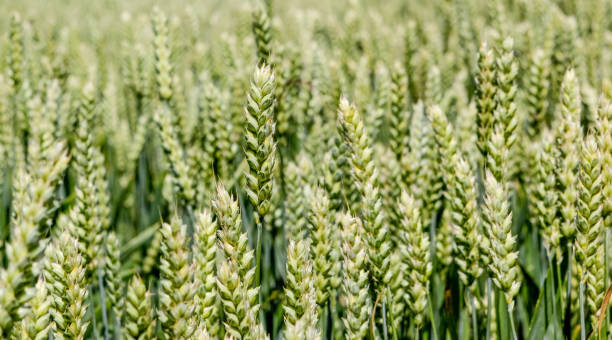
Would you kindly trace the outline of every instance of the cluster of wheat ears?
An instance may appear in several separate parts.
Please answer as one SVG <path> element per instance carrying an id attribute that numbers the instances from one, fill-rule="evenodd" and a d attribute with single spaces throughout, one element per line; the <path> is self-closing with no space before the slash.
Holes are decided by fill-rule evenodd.
<path id="1" fill-rule="evenodd" d="M 182 1 L 157 7 L 147 0 L 124 4 L 115 0 L 24 2 L 4 4 L 14 10 L 0 19 L 0 339 L 140 339 L 356 340 L 363 339 L 607 339 L 610 333 L 612 181 L 612 0 L 473 0 L 301 2 Z"/>

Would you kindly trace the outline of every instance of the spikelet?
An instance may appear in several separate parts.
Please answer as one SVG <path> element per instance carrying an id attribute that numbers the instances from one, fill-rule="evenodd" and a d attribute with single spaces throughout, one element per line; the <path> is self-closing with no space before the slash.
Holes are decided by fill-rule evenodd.
<path id="1" fill-rule="evenodd" d="M 249 168 L 244 173 L 247 185 L 246 194 L 255 208 L 255 220 L 258 225 L 270 209 L 270 198 L 272 190 L 272 173 L 275 165 L 276 155 L 276 145 L 274 138 L 275 124 L 273 118 L 273 108 L 275 101 L 274 93 L 275 83 L 274 75 L 270 67 L 264 64 L 257 68 L 253 75 L 245 109 L 246 124 L 244 133 L 245 145 L 245 155 Z"/>

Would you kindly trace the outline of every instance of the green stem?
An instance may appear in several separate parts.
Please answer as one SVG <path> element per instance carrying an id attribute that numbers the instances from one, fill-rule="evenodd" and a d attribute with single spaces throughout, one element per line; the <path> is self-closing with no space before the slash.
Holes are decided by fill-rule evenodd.
<path id="1" fill-rule="evenodd" d="M 391 329 L 393 337 L 393 340 L 398 340 L 398 332 L 399 332 L 398 328 L 395 327 L 399 325 L 397 325 L 395 320 L 393 310 L 391 306 L 389 313 L 391 325 Z M 390 291 L 387 287 L 386 294 L 387 300 L 391 302 L 392 301 Z"/>
<path id="2" fill-rule="evenodd" d="M 256 254 L 255 283 L 255 287 L 259 287 L 259 293 L 258 291 L 259 299 L 259 303 L 261 306 L 263 298 L 262 295 L 263 293 L 261 287 L 261 265 L 262 233 L 262 226 L 259 219 L 256 214 L 255 219 L 257 222 L 257 233 L 256 250 Z M 264 323 L 264 313 L 263 308 L 260 308 L 258 313 L 260 322 Z"/>
<path id="3" fill-rule="evenodd" d="M 553 308 L 553 319 L 557 319 L 558 316 L 557 311 L 557 303 L 555 286 L 553 282 L 551 282 L 551 288 L 553 300 L 552 306 Z M 547 256 L 548 260 L 548 265 L 551 271 L 555 270 L 554 269 L 552 265 L 552 257 L 553 256 L 549 255 Z M 557 329 L 553 327 L 553 334 L 556 339 Z M 559 279 L 559 275 L 557 275 L 557 279 Z M 558 262 L 556 266 L 559 266 Z M 545 281 L 548 282 L 548 279 Z M 560 289 L 562 288 L 557 288 Z"/>
<path id="4" fill-rule="evenodd" d="M 491 339 L 491 324 L 492 306 L 493 300 L 492 302 L 491 291 L 492 287 L 491 286 L 491 279 L 487 277 L 487 317 L 486 336 L 486 340 Z"/>
<path id="5" fill-rule="evenodd" d="M 518 340 L 518 337 L 515 324 L 513 313 L 513 308 L 509 307 L 508 308 L 508 314 L 510 322 L 511 329 L 513 338 L 513 340 Z"/>
<path id="6" fill-rule="evenodd" d="M 384 340 L 388 340 L 388 334 L 386 316 L 386 299 L 384 299 L 382 303 L 382 309 L 383 327 L 383 336 Z"/>
<path id="7" fill-rule="evenodd" d="M 436 340 L 438 339 L 436 326 L 436 322 L 434 316 L 433 307 L 433 303 L 431 298 L 431 294 L 427 294 L 428 298 L 429 311 L 431 322 L 433 338 L 431 339 Z"/>
<path id="8" fill-rule="evenodd" d="M 562 290 L 563 285 L 562 283 L 561 266 L 561 262 L 558 258 L 556 262 L 557 278 L 557 286 L 559 290 Z M 563 294 L 560 294 L 560 306 L 562 306 L 564 305 L 563 300 Z"/>
<path id="9" fill-rule="evenodd" d="M 604 230 L 604 290 L 609 286 L 608 269 L 608 240 L 609 228 L 605 227 Z M 603 336 L 600 338 L 607 339 L 608 328 L 610 323 L 609 320 L 609 313 L 607 313 L 607 307 L 604 311 L 605 315 L 604 325 L 602 330 Z"/>
<path id="10" fill-rule="evenodd" d="M 102 318 L 104 329 L 104 340 L 110 340 L 109 330 L 109 326 L 106 307 L 105 294 L 102 271 L 100 266 L 98 266 L 97 269 L 98 282 L 100 294 L 100 298 Z M 95 314 L 93 318 L 95 319 Z"/>
<path id="11" fill-rule="evenodd" d="M 475 298 L 468 290 L 468 297 L 470 300 L 472 312 L 472 327 L 473 339 L 478 339 L 478 333 L 477 316 L 477 312 L 475 307 L 475 303 L 474 302 Z"/>
<path id="12" fill-rule="evenodd" d="M 581 279 L 581 281 L 579 285 L 579 294 L 580 316 L 580 328 L 581 340 L 585 340 L 586 338 L 585 320 L 584 301 L 584 283 Z"/>

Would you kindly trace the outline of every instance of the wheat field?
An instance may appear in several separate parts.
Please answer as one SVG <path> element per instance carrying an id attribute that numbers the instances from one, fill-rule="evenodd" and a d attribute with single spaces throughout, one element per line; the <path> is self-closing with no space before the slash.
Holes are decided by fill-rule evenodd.
<path id="1" fill-rule="evenodd" d="M 334 2 L 297 0 L 158 1 L 0 0 L 0 189 L 0 339 L 207 340 L 295 340 L 608 339 L 611 330 L 612 260 L 612 0 L 339 0 Z"/>

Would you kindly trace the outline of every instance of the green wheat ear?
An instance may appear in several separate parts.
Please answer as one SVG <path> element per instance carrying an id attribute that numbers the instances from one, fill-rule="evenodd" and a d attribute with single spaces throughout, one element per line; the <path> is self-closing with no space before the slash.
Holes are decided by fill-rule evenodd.
<path id="1" fill-rule="evenodd" d="M 295 326 L 305 313 L 308 305 L 314 303 L 306 300 L 315 297 L 315 290 L 313 272 L 313 265 L 309 249 L 310 244 L 305 240 L 294 241 L 290 239 L 287 251 L 287 264 L 286 273 L 287 277 L 284 291 L 285 295 L 285 299 L 283 307 L 285 327 Z"/>
<path id="2" fill-rule="evenodd" d="M 160 270 L 159 305 L 158 316 L 161 326 L 161 330 L 167 339 L 189 338 L 193 335 L 194 329 L 189 323 L 195 312 L 194 296 L 196 292 L 196 287 L 193 277 L 193 265 L 189 263 L 189 254 L 187 244 L 186 226 L 175 215 L 169 223 L 163 223 L 161 228 L 162 240 L 161 247 Z"/>
<path id="3" fill-rule="evenodd" d="M 143 280 L 135 274 L 132 278 L 128 286 L 125 298 L 125 320 L 122 326 L 122 333 L 127 339 L 134 340 L 154 340 L 155 322 L 150 290 L 148 290 Z"/>
<path id="4" fill-rule="evenodd" d="M 258 64 L 262 65 L 266 64 L 270 64 L 271 50 L 271 27 L 270 19 L 268 16 L 268 12 L 260 4 L 253 12 L 252 17 L 252 29 L 255 40 L 256 49 L 258 60 Z"/>
<path id="5" fill-rule="evenodd" d="M 495 65 L 495 60 L 493 52 L 485 42 L 480 47 L 477 66 L 477 73 L 475 81 L 476 85 L 476 104 L 477 112 L 476 121 L 477 127 L 477 144 L 481 154 L 481 159 L 484 163 L 488 156 L 488 142 L 492 133 L 493 121 L 493 112 L 496 106 L 495 96 L 496 90 L 495 84 L 496 80 Z"/>
<path id="6" fill-rule="evenodd" d="M 313 191 L 306 193 L 310 204 L 310 213 L 308 218 L 310 226 L 310 238 L 312 241 L 312 253 L 316 292 L 316 297 L 319 307 L 323 308 L 330 295 L 331 287 L 330 283 L 332 272 L 332 265 L 331 260 L 334 250 L 333 227 L 334 229 L 333 217 L 329 200 L 324 190 L 316 187 Z"/>
<path id="7" fill-rule="evenodd" d="M 407 272 L 405 283 L 405 288 L 408 293 L 406 297 L 406 303 L 417 328 L 423 327 L 424 319 L 424 313 L 427 302 L 427 297 L 429 293 L 429 280 L 432 270 L 432 266 L 430 258 L 429 239 L 428 234 L 424 231 L 418 205 L 413 197 L 409 195 L 406 191 L 403 191 L 397 206 L 402 216 L 402 222 L 405 232 L 403 236 L 404 245 L 400 249 L 402 253 L 401 255 Z"/>
<path id="8" fill-rule="evenodd" d="M 30 299 L 29 304 L 30 309 L 28 315 L 22 320 L 21 327 L 21 338 L 34 340 L 47 339 L 52 326 L 50 313 L 52 301 L 52 297 L 48 295 L 48 290 L 43 278 L 41 277 L 33 289 L 32 298 Z"/>
<path id="9" fill-rule="evenodd" d="M 245 157 L 249 167 L 244 173 L 247 185 L 246 194 L 255 208 L 255 220 L 257 224 L 261 223 L 261 219 L 269 212 L 272 187 L 272 174 L 276 160 L 276 144 L 274 140 L 275 125 L 273 115 L 275 80 L 274 74 L 269 66 L 264 64 L 255 70 L 248 93 L 245 111 L 246 124 L 244 133 L 245 145 Z"/>
<path id="10" fill-rule="evenodd" d="M 598 314 L 605 288 L 602 284 L 604 280 L 603 243 L 602 194 L 601 154 L 594 135 L 588 134 L 583 145 L 580 160 L 579 169 L 577 229 L 575 243 L 575 254 L 576 264 L 573 270 L 575 277 L 585 284 L 585 298 L 588 309 L 587 315 L 591 316 L 593 327 L 597 326 Z"/>
<path id="11" fill-rule="evenodd" d="M 375 283 L 378 292 L 382 292 L 382 287 L 388 283 L 384 281 L 388 276 L 386 275 L 390 264 L 391 243 L 389 237 L 388 226 L 386 222 L 386 217 L 382 208 L 382 199 L 376 184 L 377 171 L 372 156 L 372 150 L 369 144 L 368 135 L 360 116 L 355 107 L 344 97 L 339 102 L 338 119 L 343 132 L 345 141 L 350 148 L 352 173 L 361 196 L 361 205 L 354 208 L 354 209 L 363 211 L 364 219 L 365 239 L 368 246 L 368 254 L 370 266 L 369 270 Z"/>
<path id="12" fill-rule="evenodd" d="M 372 303 L 369 290 L 367 263 L 367 250 L 365 242 L 362 237 L 363 233 L 363 227 L 360 219 L 344 213 L 339 213 L 337 218 L 342 227 L 342 254 L 345 268 L 343 273 L 342 286 L 343 291 L 346 297 L 346 315 L 343 321 L 347 333 L 345 339 L 362 339 L 366 334 L 368 329 L 367 322 Z"/>
<path id="13" fill-rule="evenodd" d="M 498 182 L 494 175 L 488 170 L 485 177 L 485 203 L 483 211 L 483 218 L 489 234 L 490 245 L 488 251 L 490 257 L 489 270 L 493 278 L 493 282 L 504 294 L 509 311 L 513 310 L 515 301 L 514 300 L 520 288 L 521 282 L 519 278 L 520 272 L 518 265 L 518 252 L 516 249 L 516 236 L 512 234 L 512 214 L 508 197 L 508 192 L 503 183 Z"/>
<path id="14" fill-rule="evenodd" d="M 571 238 L 575 235 L 576 227 L 574 221 L 577 214 L 576 208 L 577 192 L 577 173 L 581 143 L 581 130 L 580 126 L 581 108 L 580 104 L 581 100 L 578 83 L 575 73 L 571 68 L 566 73 L 561 87 L 560 102 L 561 100 L 560 111 L 561 115 L 559 123 L 556 130 L 556 142 L 555 146 L 557 157 L 559 158 L 557 170 L 559 197 L 559 214 L 561 217 L 561 230 L 564 236 Z"/>
<path id="15" fill-rule="evenodd" d="M 56 241 L 50 244 L 45 251 L 44 276 L 50 296 L 52 296 L 52 319 L 55 324 L 53 332 L 55 338 L 83 339 L 90 323 L 86 318 L 88 294 L 85 261 L 80 252 L 79 240 L 70 235 L 69 231 L 65 229 Z"/>
<path id="16" fill-rule="evenodd" d="M 218 227 L 216 221 L 213 221 L 212 215 L 209 211 L 205 210 L 196 214 L 196 222 L 194 225 L 194 235 L 193 260 L 196 265 L 196 278 L 199 282 L 199 286 L 197 294 L 197 302 L 198 316 L 203 322 L 208 333 L 214 337 L 219 333 L 219 314 L 217 308 L 216 266 L 217 254 L 217 239 Z"/>
<path id="17" fill-rule="evenodd" d="M 106 241 L 105 256 L 105 265 L 104 269 L 105 277 L 105 289 L 107 296 L 107 298 L 113 312 L 114 318 L 113 322 L 116 329 L 120 328 L 121 321 L 124 307 L 123 284 L 119 273 L 121 265 L 120 260 L 120 244 L 115 232 L 109 232 Z"/>

